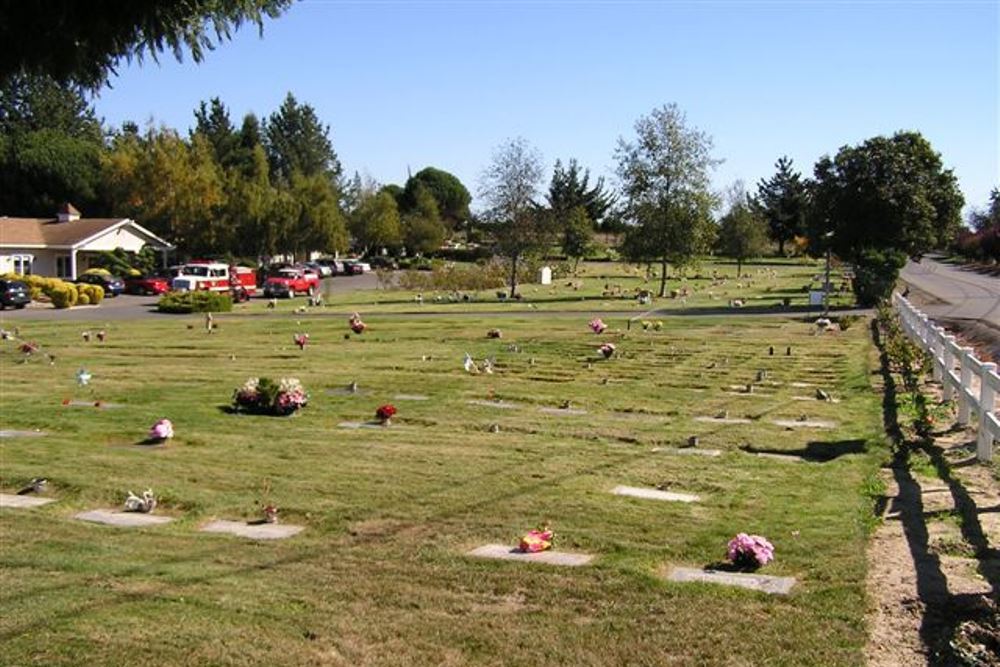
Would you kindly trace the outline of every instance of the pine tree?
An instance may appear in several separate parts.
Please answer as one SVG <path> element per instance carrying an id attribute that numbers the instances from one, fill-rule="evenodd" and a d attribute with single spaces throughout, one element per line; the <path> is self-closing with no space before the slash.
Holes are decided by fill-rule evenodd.
<path id="1" fill-rule="evenodd" d="M 784 255 L 785 244 L 798 236 L 803 236 L 806 232 L 806 220 L 809 204 L 809 199 L 806 185 L 801 179 L 801 174 L 792 169 L 792 160 L 785 155 L 774 164 L 778 172 L 769 180 L 761 180 L 758 185 L 758 192 L 753 204 L 767 220 L 770 238 L 779 244 L 779 255 Z"/>

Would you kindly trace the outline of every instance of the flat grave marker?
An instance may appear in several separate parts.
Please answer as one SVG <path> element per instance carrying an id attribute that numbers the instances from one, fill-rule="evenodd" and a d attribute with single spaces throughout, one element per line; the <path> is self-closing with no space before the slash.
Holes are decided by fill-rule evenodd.
<path id="1" fill-rule="evenodd" d="M 56 499 L 29 495 L 21 495 L 0 493 L 0 508 L 29 508 L 36 507 L 51 503 L 56 501 Z"/>
<path id="2" fill-rule="evenodd" d="M 745 418 L 715 417 L 707 416 L 695 417 L 695 421 L 710 423 L 733 424 L 748 424 L 752 422 L 752 420 Z"/>
<path id="3" fill-rule="evenodd" d="M 574 567 L 586 565 L 592 561 L 594 557 L 588 554 L 562 552 L 549 550 L 535 553 L 526 553 L 504 544 L 488 544 L 469 551 L 467 555 L 479 558 L 485 558 Z"/>
<path id="4" fill-rule="evenodd" d="M 701 498 L 697 495 L 693 494 L 670 492 L 657 489 L 622 486 L 620 485 L 611 490 L 612 494 L 645 499 L 689 503 L 698 502 Z"/>
<path id="5" fill-rule="evenodd" d="M 473 399 L 466 402 L 471 405 L 472 405 L 502 409 L 516 409 L 520 407 L 520 405 L 516 403 L 499 400 L 500 401 L 495 401 L 480 399 Z"/>
<path id="6" fill-rule="evenodd" d="M 73 516 L 79 520 L 121 527 L 142 527 L 166 524 L 173 521 L 173 517 L 155 515 L 136 512 L 124 512 L 113 510 L 98 509 L 79 513 Z"/>
<path id="7" fill-rule="evenodd" d="M 771 594 L 787 595 L 796 582 L 795 577 L 782 577 L 749 573 L 730 572 L 707 569 L 676 567 L 671 572 L 668 579 L 675 582 L 700 582 L 734 586 Z"/>
<path id="8" fill-rule="evenodd" d="M 303 526 L 273 523 L 251 523 L 238 521 L 220 520 L 215 520 L 201 527 L 200 531 L 205 532 L 230 534 L 251 539 L 266 540 L 283 539 L 291 537 L 304 530 Z"/>
<path id="9" fill-rule="evenodd" d="M 538 411 L 549 414 L 572 416 L 577 416 L 586 415 L 587 411 L 582 409 L 568 408 L 540 407 Z"/>
<path id="10" fill-rule="evenodd" d="M 674 455 L 690 455 L 712 457 L 716 457 L 721 456 L 722 451 L 717 449 L 703 449 L 692 447 L 683 448 L 673 447 L 655 447 L 651 449 L 652 452 L 663 453 Z"/>
<path id="11" fill-rule="evenodd" d="M 834 422 L 819 420 L 786 420 L 780 419 L 771 421 L 774 424 L 786 428 L 804 428 L 831 429 L 837 426 Z"/>
<path id="12" fill-rule="evenodd" d="M 394 400 L 405 401 L 425 401 L 429 400 L 429 396 L 424 395 L 420 394 L 411 394 L 401 393 L 394 396 Z"/>
<path id="13" fill-rule="evenodd" d="M 21 430 L 11 430 L 5 429 L 0 431 L 0 438 L 36 437 L 46 436 L 45 432 L 38 430 L 31 431 Z"/>
<path id="14" fill-rule="evenodd" d="M 125 407 L 124 404 L 97 400 L 91 401 L 76 399 L 63 403 L 63 406 L 68 407 L 86 407 L 98 409 L 113 409 Z"/>
<path id="15" fill-rule="evenodd" d="M 338 428 L 351 429 L 355 430 L 358 429 L 383 429 L 388 428 L 377 422 L 367 422 L 347 421 L 338 423 Z"/>

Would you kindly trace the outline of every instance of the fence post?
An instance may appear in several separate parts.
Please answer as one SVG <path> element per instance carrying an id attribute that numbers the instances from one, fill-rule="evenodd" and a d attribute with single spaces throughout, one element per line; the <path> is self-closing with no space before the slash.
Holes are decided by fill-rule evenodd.
<path id="1" fill-rule="evenodd" d="M 943 336 L 943 329 L 935 326 L 930 327 L 930 333 L 928 349 L 932 359 L 933 379 L 938 382 L 943 382 L 942 340 Z"/>
<path id="2" fill-rule="evenodd" d="M 997 364 L 990 362 L 982 363 L 979 409 L 980 407 L 979 424 L 977 442 L 977 459 L 982 462 L 992 460 L 992 453 L 993 437 L 990 427 L 989 420 L 995 409 L 995 392 L 990 379 L 990 375 L 996 372 Z"/>
<path id="3" fill-rule="evenodd" d="M 955 389 L 951 375 L 955 362 L 953 350 L 955 346 L 955 337 L 951 335 L 945 335 L 943 338 L 943 383 L 942 396 L 944 401 L 951 401 L 954 397 Z"/>
<path id="4" fill-rule="evenodd" d="M 972 369 L 971 358 L 974 352 L 973 347 L 962 348 L 960 356 L 960 380 L 958 414 L 957 422 L 963 426 L 968 426 L 970 419 L 970 402 L 965 392 L 966 388 L 971 389 L 972 383 Z"/>

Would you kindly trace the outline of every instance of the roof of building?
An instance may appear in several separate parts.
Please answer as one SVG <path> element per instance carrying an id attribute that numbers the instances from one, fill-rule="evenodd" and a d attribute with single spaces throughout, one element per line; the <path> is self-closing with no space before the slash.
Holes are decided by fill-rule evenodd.
<path id="1" fill-rule="evenodd" d="M 70 215 L 81 216 L 80 211 L 75 208 L 70 202 L 65 202 L 59 209 L 57 213 L 65 215 Z"/>
<path id="2" fill-rule="evenodd" d="M 61 222 L 53 218 L 22 218 L 0 217 L 0 246 L 34 246 L 72 248 L 116 227 L 129 223 L 157 243 L 166 247 L 171 247 L 169 243 L 158 237 L 128 218 L 83 218 Z"/>

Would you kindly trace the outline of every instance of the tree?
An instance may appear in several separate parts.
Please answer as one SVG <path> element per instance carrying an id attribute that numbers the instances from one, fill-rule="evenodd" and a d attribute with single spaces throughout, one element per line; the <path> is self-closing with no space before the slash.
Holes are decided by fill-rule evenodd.
<path id="1" fill-rule="evenodd" d="M 638 262 L 657 262 L 661 265 L 660 296 L 666 296 L 667 263 L 683 265 L 691 261 L 695 255 L 707 250 L 714 234 L 711 212 L 716 199 L 709 189 L 709 171 L 722 161 L 711 158 L 712 141 L 709 135 L 687 126 L 685 116 L 676 105 L 671 104 L 653 110 L 649 116 L 642 117 L 635 123 L 636 141 L 630 142 L 620 139 L 616 150 L 617 168 L 625 199 L 624 212 L 630 223 L 622 248 L 628 258 Z"/>
<path id="2" fill-rule="evenodd" d="M 219 98 L 213 96 L 208 106 L 203 100 L 195 112 L 196 126 L 192 134 L 197 133 L 203 135 L 212 146 L 216 160 L 224 168 L 229 168 L 235 165 L 239 160 L 240 136 L 236 131 L 231 122 L 228 111 Z"/>
<path id="3" fill-rule="evenodd" d="M 368 189 L 362 195 L 358 206 L 350 217 L 350 230 L 356 246 L 360 247 L 363 255 L 376 248 L 398 246 L 402 240 L 402 234 L 399 212 L 394 198 L 388 192 L 378 192 Z"/>
<path id="4" fill-rule="evenodd" d="M 584 206 L 578 205 L 571 209 L 565 216 L 564 220 L 560 226 L 562 230 L 562 250 L 570 258 L 574 260 L 574 274 L 578 267 L 579 261 L 591 251 L 594 245 L 594 225 Z"/>
<path id="5" fill-rule="evenodd" d="M 341 175 L 341 166 L 328 136 L 330 128 L 321 123 L 313 108 L 307 104 L 299 104 L 293 95 L 289 92 L 280 108 L 268 118 L 264 125 L 265 146 L 271 166 L 273 181 L 288 184 L 296 171 L 305 176 L 322 174 L 335 183 Z"/>
<path id="6" fill-rule="evenodd" d="M 974 231 L 978 233 L 995 228 L 1000 227 L 1000 188 L 993 188 L 990 193 L 989 198 L 989 203 L 985 209 L 974 209 L 970 212 L 969 219 L 969 225 Z"/>
<path id="7" fill-rule="evenodd" d="M 779 255 L 783 256 L 786 243 L 806 233 L 806 217 L 809 206 L 807 186 L 801 179 L 801 174 L 792 169 L 792 160 L 783 155 L 775 164 L 776 172 L 772 178 L 766 181 L 762 179 L 758 185 L 757 195 L 753 203 L 761 212 L 768 224 L 771 239 L 778 243 Z"/>
<path id="8" fill-rule="evenodd" d="M 759 217 L 747 197 L 743 195 L 735 199 L 727 212 L 720 221 L 719 238 L 719 245 L 723 255 L 731 257 L 737 261 L 739 278 L 742 274 L 742 263 L 748 259 L 761 256 L 767 247 L 767 226 L 763 219 Z"/>
<path id="9" fill-rule="evenodd" d="M 887 296 L 898 275 L 902 260 L 907 256 L 916 259 L 931 249 L 943 247 L 953 239 L 961 224 L 960 214 L 964 201 L 952 171 L 943 168 L 940 156 L 920 134 L 915 132 L 900 132 L 890 137 L 874 137 L 857 146 L 841 148 L 833 159 L 823 156 L 814 168 L 813 206 L 809 222 L 810 247 L 814 253 L 825 251 L 827 244 L 840 257 L 855 264 L 858 276 L 884 270 L 877 281 L 878 289 L 858 290 L 859 280 L 855 281 L 857 295 L 864 305 L 871 305 L 873 297 L 882 298 Z M 890 254 L 892 261 L 884 260 Z"/>
<path id="10" fill-rule="evenodd" d="M 100 158 L 104 148 L 102 128 L 93 111 L 79 91 L 43 76 L 15 76 L 0 88 L 0 214 L 46 217 L 53 216 L 58 205 L 70 201 L 93 217 L 105 212 L 106 206 L 99 196 L 100 184 Z"/>
<path id="11" fill-rule="evenodd" d="M 430 253 L 440 248 L 445 236 L 445 228 L 441 221 L 437 201 L 429 188 L 418 182 L 412 192 L 414 203 L 413 209 L 404 215 L 402 222 L 404 233 L 404 240 L 407 247 L 410 251 L 422 254 Z"/>
<path id="12" fill-rule="evenodd" d="M 320 173 L 308 175 L 293 171 L 290 187 L 293 217 L 283 245 L 285 250 L 297 255 L 316 250 L 330 253 L 346 251 L 348 247 L 347 226 L 339 206 L 339 192 L 325 175 Z"/>
<path id="13" fill-rule="evenodd" d="M 490 163 L 482 173 L 480 180 L 479 196 L 484 199 L 488 207 L 485 213 L 485 227 L 493 232 L 498 253 L 510 259 L 511 264 L 510 285 L 510 298 L 516 297 L 518 263 L 523 258 L 546 248 L 552 236 L 551 218 L 536 202 L 543 173 L 540 153 L 523 138 L 517 138 L 509 141 L 495 149 Z"/>
<path id="14" fill-rule="evenodd" d="M 593 225 L 600 226 L 615 200 L 614 196 L 605 190 L 603 178 L 598 178 L 593 188 L 589 187 L 590 170 L 582 170 L 575 159 L 570 159 L 567 167 L 563 168 L 561 161 L 556 161 L 547 196 L 547 203 L 559 222 L 565 224 L 570 213 L 577 207 L 582 207 L 587 217 Z"/>
<path id="15" fill-rule="evenodd" d="M 179 61 L 186 48 L 195 62 L 201 62 L 206 53 L 246 22 L 256 23 L 262 33 L 264 16 L 275 18 L 291 5 L 292 0 L 201 0 L 137 2 L 126 0 L 103 0 L 24 3 L 17 0 L 0 0 L 0 41 L 4 46 L 4 56 L 0 61 L 0 83 L 5 83 L 20 73 L 49 75 L 61 83 L 77 84 L 95 91 L 101 87 L 123 59 L 129 62 L 134 58 L 141 62 L 147 54 L 155 60 L 161 52 L 169 48 Z"/>
<path id="16" fill-rule="evenodd" d="M 471 196 L 466 188 L 457 177 L 445 171 L 431 167 L 426 167 L 409 178 L 405 185 L 400 209 L 408 212 L 416 206 L 416 189 L 420 186 L 425 187 L 436 202 L 441 220 L 451 229 L 456 229 L 469 218 L 469 207 Z"/>

